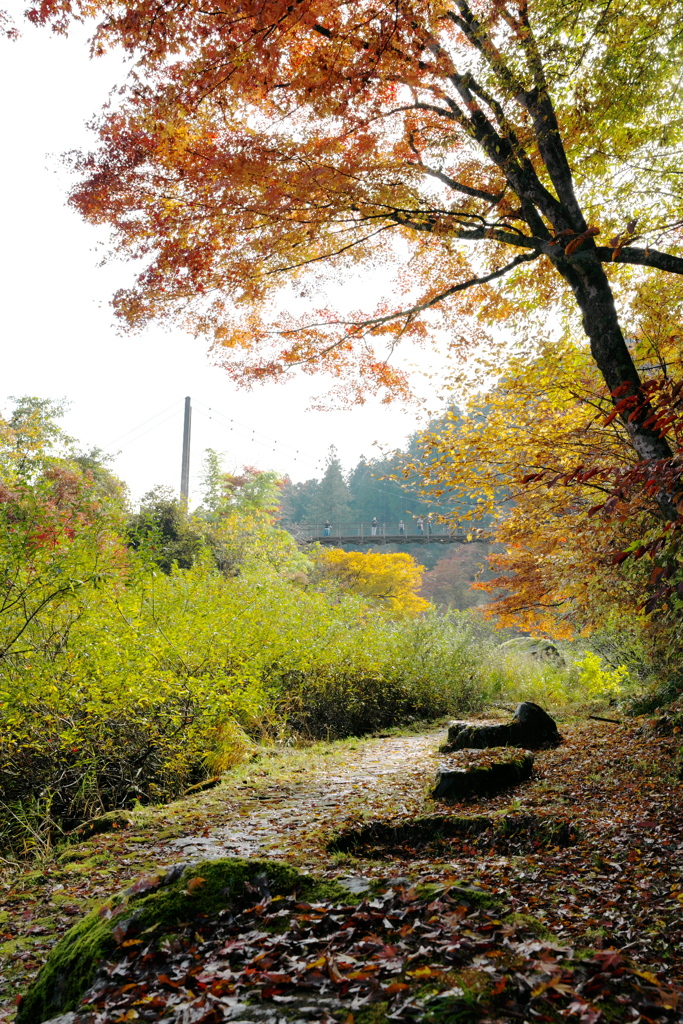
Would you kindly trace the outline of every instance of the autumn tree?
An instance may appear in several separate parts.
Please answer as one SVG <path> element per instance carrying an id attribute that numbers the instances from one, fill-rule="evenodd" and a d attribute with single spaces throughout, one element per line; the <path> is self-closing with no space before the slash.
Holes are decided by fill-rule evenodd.
<path id="1" fill-rule="evenodd" d="M 315 556 L 318 578 L 331 582 L 342 589 L 359 595 L 391 616 L 414 616 L 429 609 L 429 602 L 418 595 L 424 569 L 410 555 L 402 553 L 350 552 L 335 548 L 320 548 Z"/>
<path id="2" fill-rule="evenodd" d="M 488 596 L 473 588 L 474 583 L 490 578 L 491 573 L 486 571 L 485 560 L 492 547 L 476 543 L 470 544 L 454 545 L 455 550 L 439 558 L 434 566 L 425 572 L 419 596 L 441 607 L 454 608 L 461 610 L 483 604 L 490 600 Z"/>
<path id="3" fill-rule="evenodd" d="M 101 460 L 96 449 L 86 454 L 79 452 L 74 440 L 66 435 L 58 421 L 64 410 L 59 403 L 30 396 L 14 399 L 14 407 L 7 416 L 0 416 L 0 661 L 5 669 L 10 661 L 15 664 L 39 652 L 51 657 L 63 647 L 72 625 L 79 617 L 84 595 L 126 575 L 126 553 L 120 537 L 123 528 L 126 489 Z"/>
<path id="4" fill-rule="evenodd" d="M 635 268 L 681 275 L 678 80 L 683 46 L 678 3 L 651 0 L 615 5 L 599 0 L 452 0 L 361 0 L 351 5 L 333 0 L 225 0 L 220 6 L 135 0 L 37 0 L 30 17 L 64 31 L 72 19 L 96 19 L 93 53 L 120 46 L 136 60 L 122 95 L 99 119 L 99 149 L 74 159 L 81 178 L 70 199 L 88 220 L 113 228 L 115 253 L 144 261 L 135 286 L 116 295 L 116 310 L 127 323 L 138 328 L 154 318 L 177 320 L 214 338 L 218 356 L 237 379 L 252 380 L 322 366 L 343 379 L 353 371 L 353 393 L 361 401 L 371 389 L 402 392 L 406 383 L 377 342 L 391 349 L 403 336 L 423 340 L 437 324 L 451 333 L 453 347 L 465 350 L 482 334 L 463 325 L 463 312 L 489 323 L 550 307 L 580 316 L 596 364 L 610 392 L 639 393 L 641 381 L 626 343 L 612 291 L 632 288 Z M 311 298 L 321 282 L 378 266 L 395 268 L 395 287 L 372 310 L 313 309 Z M 631 441 L 641 460 L 667 460 L 671 447 L 648 423 L 647 404 L 636 416 L 622 415 Z M 272 297 L 287 282 L 307 299 L 305 314 L 273 312 Z M 664 493 L 658 499 L 666 515 L 676 514 Z"/>
<path id="5" fill-rule="evenodd" d="M 502 545 L 488 560 L 495 574 L 482 588 L 497 594 L 486 610 L 504 624 L 561 638 L 638 619 L 654 643 L 673 643 L 673 635 L 660 619 L 647 623 L 642 611 L 662 583 L 679 584 L 680 538 L 676 524 L 668 524 L 668 544 L 662 540 L 663 524 L 647 487 L 639 477 L 640 463 L 624 424 L 614 413 L 609 392 L 587 352 L 568 338 L 543 345 L 534 358 L 513 357 L 496 385 L 471 403 L 467 413 L 455 414 L 421 437 L 422 458 L 405 467 L 407 472 L 421 475 L 432 495 L 447 493 L 457 521 L 489 520 L 491 535 Z M 670 394 L 680 376 L 683 345 L 675 326 L 680 320 L 683 286 L 674 279 L 671 289 L 643 288 L 627 313 L 632 354 L 646 388 L 658 384 L 652 402 L 659 403 L 661 380 L 668 381 Z M 664 433 L 675 451 L 683 446 L 683 420 L 679 412 L 669 417 Z"/>

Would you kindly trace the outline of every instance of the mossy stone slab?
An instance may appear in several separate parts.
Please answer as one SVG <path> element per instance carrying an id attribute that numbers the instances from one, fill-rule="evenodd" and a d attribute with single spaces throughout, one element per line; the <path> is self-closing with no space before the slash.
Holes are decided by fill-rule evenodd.
<path id="1" fill-rule="evenodd" d="M 528 751 L 501 751 L 488 751 L 486 757 L 476 756 L 474 751 L 463 751 L 461 762 L 453 758 L 438 768 L 436 775 L 436 785 L 432 793 L 433 799 L 446 800 L 456 800 L 474 796 L 496 793 L 516 785 L 530 777 L 534 762 L 534 755 Z"/>
<path id="2" fill-rule="evenodd" d="M 474 722 L 454 721 L 449 726 L 446 744 L 441 747 L 441 752 L 446 753 L 468 748 L 477 749 L 514 746 L 529 749 L 534 749 L 555 746 L 562 741 L 554 720 L 538 705 L 528 700 L 519 704 L 512 721 L 507 724 L 482 724 Z"/>
<path id="3" fill-rule="evenodd" d="M 476 815 L 458 816 L 438 814 L 433 814 L 413 818 L 377 820 L 348 829 L 331 839 L 327 846 L 329 852 L 357 853 L 374 844 L 412 844 L 426 839 L 433 840 L 460 837 L 475 837 L 492 828 L 493 821 L 491 817 Z"/>
<path id="4" fill-rule="evenodd" d="M 74 1009 L 93 981 L 99 963 L 113 956 L 121 943 L 154 927 L 169 928 L 201 916 L 213 918 L 226 907 L 235 905 L 255 891 L 272 896 L 296 893 L 309 902 L 329 898 L 344 898 L 344 891 L 332 883 L 320 883 L 281 863 L 265 860 L 248 860 L 228 858 L 188 865 L 181 864 L 139 880 L 124 892 L 115 896 L 83 918 L 60 939 L 19 1005 L 16 1024 L 38 1024 Z"/>

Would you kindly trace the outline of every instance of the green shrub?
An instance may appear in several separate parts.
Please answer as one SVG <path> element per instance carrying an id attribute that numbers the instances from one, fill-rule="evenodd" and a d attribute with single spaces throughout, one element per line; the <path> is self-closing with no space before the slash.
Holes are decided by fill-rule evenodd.
<path id="1" fill-rule="evenodd" d="M 51 611 L 52 629 L 64 627 L 66 639 L 59 651 L 41 652 L 36 625 L 25 655 L 6 660 L 0 683 L 0 780 L 5 814 L 0 815 L 0 844 L 29 851 L 58 829 L 69 829 L 91 816 L 139 801 L 156 802 L 178 796 L 189 785 L 250 755 L 254 740 L 281 739 L 297 731 L 308 738 L 342 736 L 449 713 L 463 713 L 481 703 L 470 625 L 465 616 L 394 622 L 371 610 L 357 597 L 334 598 L 290 579 L 288 566 L 257 560 L 244 562 L 238 576 L 226 576 L 205 563 L 166 574 L 137 564 L 132 553 L 125 577 L 105 587 L 81 591 L 68 607 L 59 605 Z"/>

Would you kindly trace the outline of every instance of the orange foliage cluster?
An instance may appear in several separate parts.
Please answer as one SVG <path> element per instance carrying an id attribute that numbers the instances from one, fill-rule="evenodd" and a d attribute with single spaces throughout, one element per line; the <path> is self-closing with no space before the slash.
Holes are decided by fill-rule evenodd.
<path id="1" fill-rule="evenodd" d="M 399 0 L 296 0 L 224 0 L 216 7 L 193 2 L 178 6 L 142 0 L 37 0 L 29 17 L 65 32 L 72 20 L 98 19 L 93 53 L 120 46 L 137 60 L 127 86 L 99 121 L 100 149 L 73 159 L 81 179 L 70 200 L 88 220 L 113 226 L 116 252 L 144 261 L 135 287 L 116 295 L 116 309 L 129 325 L 142 326 L 154 317 L 173 318 L 213 339 L 217 358 L 239 382 L 325 367 L 352 399 L 408 394 L 406 374 L 388 362 L 395 344 L 406 336 L 422 344 L 439 326 L 461 353 L 469 351 L 486 326 L 548 301 L 579 303 L 598 363 L 610 389 L 624 382 L 637 392 L 638 380 L 628 356 L 602 264 L 635 264 L 683 274 L 683 258 L 630 244 L 653 229 L 676 243 L 677 223 L 667 225 L 666 189 L 638 181 L 639 237 L 632 220 L 624 231 L 628 186 L 614 179 L 621 156 L 620 115 L 629 125 L 627 151 L 649 153 L 652 114 L 659 106 L 679 42 L 666 0 L 636 0 L 632 10 L 589 13 L 573 21 L 551 0 L 505 5 L 492 0 Z M 356 274 L 392 269 L 394 283 L 372 309 L 355 308 Z M 588 224 L 576 194 L 574 173 L 603 229 L 617 232 L 611 245 L 597 246 L 599 228 Z M 320 301 L 321 286 L 349 281 L 335 308 Z M 632 431 L 646 453 L 659 443 L 635 424 Z M 641 42 L 654 32 L 670 44 L 654 53 Z M 608 137 L 602 120 L 605 104 L 613 112 Z M 631 97 L 633 78 L 640 81 L 636 108 Z M 675 159 L 658 139 L 662 161 Z M 630 89 L 618 89 L 627 67 Z M 492 287 L 505 277 L 511 288 Z M 584 86 L 590 66 L 591 93 Z"/>

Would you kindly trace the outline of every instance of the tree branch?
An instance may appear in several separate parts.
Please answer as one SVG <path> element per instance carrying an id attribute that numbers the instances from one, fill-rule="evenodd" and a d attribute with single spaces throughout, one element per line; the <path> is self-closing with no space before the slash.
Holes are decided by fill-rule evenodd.
<path id="1" fill-rule="evenodd" d="M 479 198 L 485 201 L 493 203 L 497 203 L 503 198 L 503 193 L 495 194 L 471 187 L 458 182 L 445 173 L 428 167 L 420 162 L 421 169 L 427 174 L 438 179 L 452 189 L 462 193 L 473 198 Z"/>
<path id="2" fill-rule="evenodd" d="M 380 326 L 391 321 L 403 318 L 412 318 L 430 308 L 454 294 L 474 286 L 484 284 L 503 276 L 524 262 L 530 262 L 541 256 L 540 252 L 520 254 L 503 267 L 484 276 L 467 280 L 454 285 L 428 300 L 417 304 L 412 307 L 382 316 L 360 321 L 350 321 L 340 320 L 309 324 L 308 328 L 338 325 L 353 326 L 366 329 Z M 277 333 L 285 334 L 294 333 L 286 329 Z"/>
<path id="3" fill-rule="evenodd" d="M 549 197 L 556 209 L 550 211 L 539 206 L 559 231 L 569 226 L 582 232 L 587 226 L 574 191 L 573 179 L 563 146 L 553 105 L 546 87 L 535 39 L 527 20 L 516 27 L 516 33 L 522 41 L 534 79 L 538 84 L 540 72 L 542 85 L 536 84 L 533 89 L 527 90 L 522 82 L 509 68 L 486 30 L 472 12 L 466 0 L 456 0 L 460 16 L 451 11 L 448 15 L 486 59 L 506 91 L 530 116 L 540 152 L 560 202 L 544 189 L 546 201 Z M 525 158 L 522 162 L 527 173 L 534 168 Z"/>
<path id="4" fill-rule="evenodd" d="M 672 255 L 655 250 L 626 247 L 620 250 L 605 246 L 600 246 L 595 249 L 598 258 L 601 262 L 644 266 L 683 275 L 683 258 Z"/>

